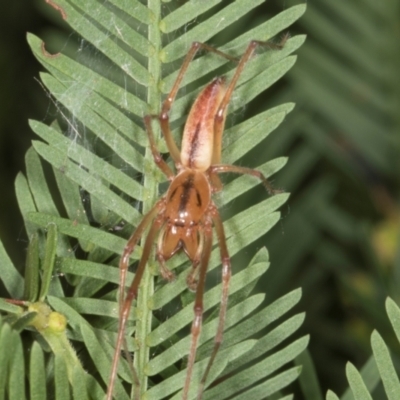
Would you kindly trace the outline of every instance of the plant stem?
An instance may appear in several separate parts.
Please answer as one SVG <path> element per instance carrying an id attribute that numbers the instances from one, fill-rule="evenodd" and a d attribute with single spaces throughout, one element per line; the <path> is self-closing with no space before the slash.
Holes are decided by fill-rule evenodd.
<path id="1" fill-rule="evenodd" d="M 154 280 L 149 268 L 147 268 L 143 276 L 137 300 L 137 317 L 135 338 L 138 345 L 138 349 L 135 355 L 134 365 L 137 372 L 140 385 L 140 390 L 142 395 L 147 389 L 147 377 L 144 372 L 150 356 L 149 348 L 146 344 L 146 339 L 151 330 L 152 316 L 152 311 L 149 307 L 149 300 L 153 294 L 154 290 Z M 160 97 L 159 84 L 161 77 L 161 64 L 158 56 L 161 46 L 161 37 L 159 29 L 159 24 L 161 17 L 161 7 L 160 0 L 148 0 L 148 7 L 153 17 L 153 21 L 148 28 L 148 39 L 152 46 L 152 51 L 149 56 L 148 61 L 148 68 L 150 79 L 148 87 L 147 100 L 150 108 L 149 112 L 155 114 L 159 112 Z M 153 159 L 150 148 L 148 146 L 145 153 L 144 191 L 143 214 L 147 213 L 156 201 L 158 196 L 158 185 L 153 172 Z M 154 257 L 149 257 L 149 263 L 154 262 Z M 154 132 L 159 135 L 159 130 Z"/>

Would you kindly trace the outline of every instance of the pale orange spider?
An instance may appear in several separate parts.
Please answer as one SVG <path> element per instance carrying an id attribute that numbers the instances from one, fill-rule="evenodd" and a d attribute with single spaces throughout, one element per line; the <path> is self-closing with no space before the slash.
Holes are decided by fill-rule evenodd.
<path id="1" fill-rule="evenodd" d="M 198 42 L 193 43 L 185 59 L 170 93 L 162 104 L 161 114 L 157 116 L 148 115 L 144 117 L 144 122 L 149 138 L 152 153 L 156 164 L 171 182 L 168 190 L 145 216 L 129 239 L 120 261 L 120 317 L 118 334 L 106 400 L 111 400 L 126 326 L 132 302 L 137 296 L 139 285 L 154 243 L 157 238 L 156 257 L 160 265 L 160 273 L 167 280 L 173 280 L 174 274 L 166 267 L 166 261 L 182 248 L 192 263 L 192 268 L 187 278 L 187 286 L 195 292 L 194 317 L 191 329 L 191 342 L 182 399 L 187 400 L 202 322 L 203 310 L 203 297 L 206 276 L 212 245 L 212 228 L 214 224 L 219 243 L 222 265 L 222 292 L 218 326 L 211 356 L 200 383 L 197 400 L 202 398 L 208 374 L 222 342 L 224 322 L 227 309 L 229 284 L 231 276 L 231 264 L 226 242 L 223 224 L 216 206 L 212 199 L 212 194 L 222 189 L 222 185 L 217 174 L 227 172 L 252 175 L 260 179 L 271 195 L 276 192 L 261 172 L 250 168 L 221 164 L 221 145 L 227 109 L 235 86 L 245 65 L 259 45 L 281 49 L 286 41 L 286 35 L 279 45 L 274 45 L 269 42 L 251 41 L 240 60 L 230 83 L 225 87 L 225 78 L 221 77 L 216 78 L 203 89 L 193 104 L 185 125 L 180 153 L 172 136 L 169 124 L 169 112 L 188 66 L 200 48 L 215 53 L 232 61 L 236 59 L 209 46 Z M 137 243 L 149 225 L 150 227 L 136 273 L 124 299 L 125 280 L 130 257 Z M 150 122 L 154 117 L 159 119 L 162 132 L 170 154 L 176 166 L 176 175 L 164 160 L 156 146 Z"/>

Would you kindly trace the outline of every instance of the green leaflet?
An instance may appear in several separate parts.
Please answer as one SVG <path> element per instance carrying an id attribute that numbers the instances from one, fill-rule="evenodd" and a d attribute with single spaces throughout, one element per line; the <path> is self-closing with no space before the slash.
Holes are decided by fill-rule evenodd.
<path id="1" fill-rule="evenodd" d="M 128 8 L 124 2 L 68 1 L 61 0 L 56 3 L 66 11 L 67 21 L 79 37 L 82 52 L 75 60 L 68 55 L 49 57 L 42 52 L 40 40 L 32 35 L 27 37 L 34 53 L 49 73 L 42 73 L 42 81 L 57 103 L 60 120 L 49 127 L 31 120 L 32 129 L 40 136 L 26 155 L 26 177 L 20 173 L 16 183 L 18 198 L 28 232 L 37 235 L 39 267 L 31 269 L 40 283 L 39 298 L 68 320 L 62 341 L 42 334 L 51 350 L 45 358 L 46 346 L 34 338 L 29 361 L 29 391 L 34 399 L 50 397 L 47 388 L 54 387 L 56 398 L 102 398 L 107 384 L 116 337 L 118 313 L 116 285 L 119 281 L 118 260 L 131 233 L 165 188 L 165 179 L 154 164 L 141 118 L 148 113 L 157 113 L 164 94 L 169 91 L 181 62 L 193 40 L 206 41 L 252 11 L 262 0 L 252 3 L 236 0 L 203 20 L 184 34 L 174 36 L 173 32 L 219 4 L 218 0 L 196 7 L 195 2 L 188 2 L 165 15 L 164 6 L 157 0 L 148 1 L 148 8 L 133 0 Z M 245 390 L 256 399 L 268 388 L 268 394 L 278 393 L 298 377 L 299 369 L 286 367 L 307 345 L 307 337 L 276 347 L 298 329 L 303 320 L 303 315 L 285 316 L 300 299 L 300 291 L 292 292 L 268 306 L 264 303 L 264 294 L 247 294 L 246 289 L 254 285 L 269 266 L 268 252 L 263 248 L 245 263 L 238 262 L 247 247 L 263 237 L 281 218 L 277 209 L 289 198 L 287 193 L 253 201 L 249 206 L 237 208 L 224 223 L 229 251 L 237 268 L 231 280 L 230 295 L 236 301 L 228 311 L 226 322 L 226 340 L 211 370 L 207 385 L 229 373 L 229 379 L 206 392 L 205 398 L 212 398 L 213 391 L 220 389 L 224 396 L 234 396 L 236 392 Z M 171 260 L 167 265 L 177 273 L 176 281 L 168 284 L 157 278 L 159 268 L 152 257 L 149 261 L 126 331 L 128 351 L 135 351 L 134 362 L 143 394 L 150 399 L 179 398 L 186 371 L 182 362 L 189 350 L 189 327 L 193 318 L 193 305 L 187 293 L 184 254 Z M 229 113 L 237 113 L 286 73 L 295 64 L 293 53 L 305 41 L 303 36 L 290 38 L 282 51 L 261 51 L 247 65 L 239 82 Z M 227 127 L 223 158 L 226 163 L 238 162 L 272 132 L 293 108 L 293 104 L 285 103 Z M 209 286 L 204 296 L 205 317 L 191 393 L 195 392 L 211 350 L 217 324 L 221 287 L 218 270 L 220 263 L 219 249 L 214 246 L 209 265 Z M 179 122 L 187 115 L 187 108 L 199 91 L 196 80 L 209 73 L 217 74 L 216 69 L 227 62 L 211 54 L 197 57 L 189 70 L 178 98 L 171 111 L 174 134 L 180 137 L 182 126 Z M 304 13 L 305 6 L 295 6 L 226 43 L 223 49 L 237 56 L 243 52 L 250 39 L 265 40 L 283 31 Z M 27 375 L 20 337 L 3 325 L 5 335 L 0 337 L 16 354 L 10 372 L 0 372 L 0 400 L 2 384 L 22 400 L 25 395 L 23 377 Z M 260 182 L 244 175 L 229 182 L 218 201 L 230 208 Z M 0 255 L 6 263 L 4 283 L 12 296 L 21 297 L 23 281 L 4 253 Z M 131 377 L 128 362 L 121 358 L 115 396 L 119 399 L 130 398 Z M 254 165 L 270 177 L 285 165 L 287 158 L 281 157 L 267 162 L 256 159 Z M 261 362 L 256 357 L 267 352 L 259 375 L 246 373 L 247 366 Z M 36 297 L 35 280 L 28 276 L 29 288 L 26 292 L 29 299 Z M 82 351 L 80 359 L 67 345 L 67 335 Z M 155 126 L 158 146 L 165 152 L 165 146 Z M 140 258 L 142 249 L 139 245 L 132 256 L 132 261 Z M 63 339 L 68 350 L 64 358 L 60 350 Z M 3 308 L 16 314 L 20 311 L 6 304 Z M 231 77 L 235 65 L 231 64 L 226 77 Z M 3 354 L 5 364 L 10 363 L 10 354 Z M 134 276 L 129 272 L 127 286 Z M 273 328 L 268 325 L 280 319 Z M 51 383 L 47 373 L 51 369 Z M 271 376 L 280 367 L 279 374 Z"/>

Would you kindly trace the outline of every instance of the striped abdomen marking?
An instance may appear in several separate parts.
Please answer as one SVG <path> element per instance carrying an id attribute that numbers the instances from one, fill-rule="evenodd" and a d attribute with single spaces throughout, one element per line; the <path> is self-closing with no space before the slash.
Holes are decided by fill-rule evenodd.
<path id="1" fill-rule="evenodd" d="M 211 164 L 213 150 L 214 132 L 214 119 L 225 92 L 224 78 L 216 78 L 210 84 L 205 87 L 196 100 L 191 109 L 184 129 L 181 152 L 181 161 L 183 166 L 201 171 L 205 171 Z"/>

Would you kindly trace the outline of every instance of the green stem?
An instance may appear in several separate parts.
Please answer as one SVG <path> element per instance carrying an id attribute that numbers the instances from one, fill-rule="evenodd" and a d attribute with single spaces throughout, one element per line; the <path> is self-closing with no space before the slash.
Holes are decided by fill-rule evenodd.
<path id="1" fill-rule="evenodd" d="M 134 365 L 137 372 L 139 380 L 141 395 L 147 390 L 147 377 L 145 374 L 145 368 L 150 358 L 150 350 L 146 343 L 146 338 L 151 331 L 152 315 L 152 311 L 149 307 L 149 301 L 153 294 L 154 290 L 154 279 L 150 272 L 152 268 L 147 268 L 143 276 L 137 300 L 137 315 L 136 332 L 135 337 L 138 345 L 138 349 L 135 355 Z M 161 18 L 161 9 L 160 0 L 148 0 L 148 8 L 152 14 L 153 20 L 148 29 L 148 39 L 152 46 L 153 53 L 151 51 L 148 61 L 148 69 L 150 78 L 148 89 L 147 101 L 150 108 L 148 111 L 153 114 L 159 112 L 160 97 L 159 84 L 161 77 L 161 64 L 158 55 L 161 48 L 161 37 L 159 29 L 159 25 Z M 158 196 L 158 184 L 155 179 L 153 168 L 154 168 L 153 159 L 150 148 L 148 146 L 145 153 L 145 158 L 144 185 L 144 190 L 145 200 L 143 204 L 143 214 L 147 213 L 156 201 Z M 154 257 L 150 256 L 149 263 L 153 263 Z"/>

